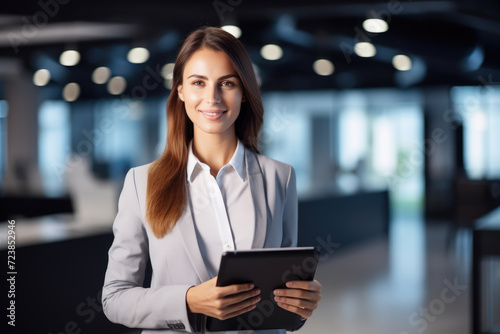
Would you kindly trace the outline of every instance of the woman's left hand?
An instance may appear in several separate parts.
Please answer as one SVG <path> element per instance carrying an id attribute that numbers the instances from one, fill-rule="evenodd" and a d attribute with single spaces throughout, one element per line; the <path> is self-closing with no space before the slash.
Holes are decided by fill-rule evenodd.
<path id="1" fill-rule="evenodd" d="M 317 302 L 322 299 L 320 294 L 322 286 L 317 280 L 312 281 L 291 281 L 286 283 L 286 289 L 278 289 L 274 290 L 275 300 L 280 307 L 291 312 L 301 315 L 303 319 L 309 318 L 317 307 Z"/>

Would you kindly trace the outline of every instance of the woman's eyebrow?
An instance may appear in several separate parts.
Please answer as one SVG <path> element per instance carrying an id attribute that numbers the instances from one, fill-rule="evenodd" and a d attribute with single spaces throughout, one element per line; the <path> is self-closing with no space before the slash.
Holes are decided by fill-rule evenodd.
<path id="1" fill-rule="evenodd" d="M 191 74 L 187 79 L 193 78 L 197 78 L 205 80 L 208 80 L 208 77 L 202 75 L 196 74 Z M 218 78 L 218 80 L 222 80 L 227 79 L 233 77 L 239 78 L 238 77 L 236 74 L 227 74 L 229 75 L 225 75 Z"/>

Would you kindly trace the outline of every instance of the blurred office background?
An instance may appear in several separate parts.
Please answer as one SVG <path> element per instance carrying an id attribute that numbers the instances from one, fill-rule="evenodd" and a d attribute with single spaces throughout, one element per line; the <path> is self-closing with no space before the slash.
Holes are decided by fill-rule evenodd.
<path id="1" fill-rule="evenodd" d="M 265 121 L 260 140 L 262 153 L 293 165 L 298 175 L 300 245 L 316 245 L 323 251 L 317 275 L 324 286 L 324 298 L 315 314 L 301 331 L 307 333 L 462 333 L 500 333 L 500 278 L 498 222 L 500 195 L 500 3 L 496 1 L 373 1 L 268 1 L 218 0 L 214 1 L 42 0 L 3 3 L 0 8 L 0 210 L 2 255 L 7 254 L 7 220 L 15 220 L 17 235 L 17 328 L 24 333 L 128 333 L 130 329 L 107 322 L 100 307 L 100 290 L 112 238 L 111 229 L 124 176 L 129 168 L 153 161 L 164 149 L 166 134 L 165 104 L 171 89 L 172 68 L 179 47 L 187 33 L 203 25 L 221 26 L 237 36 L 246 47 L 258 73 L 265 110 Z"/>

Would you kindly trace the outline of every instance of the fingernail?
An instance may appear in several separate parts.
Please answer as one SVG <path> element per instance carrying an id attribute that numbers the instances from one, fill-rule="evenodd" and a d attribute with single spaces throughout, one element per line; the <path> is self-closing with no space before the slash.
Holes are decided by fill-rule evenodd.
<path id="1" fill-rule="evenodd" d="M 276 295 L 280 295 L 281 293 L 281 291 L 279 290 L 274 290 L 274 294 Z"/>
<path id="2" fill-rule="evenodd" d="M 293 283 L 291 282 L 287 282 L 286 285 L 288 287 L 293 287 Z"/>
<path id="3" fill-rule="evenodd" d="M 253 284 L 254 283 L 250 284 L 250 289 L 252 289 L 256 286 Z"/>

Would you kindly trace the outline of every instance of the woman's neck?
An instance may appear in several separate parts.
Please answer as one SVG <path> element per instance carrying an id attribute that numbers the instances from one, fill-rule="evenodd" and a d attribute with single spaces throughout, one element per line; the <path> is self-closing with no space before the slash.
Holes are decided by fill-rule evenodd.
<path id="1" fill-rule="evenodd" d="M 230 161 L 237 147 L 237 138 L 235 134 L 227 135 L 224 136 L 204 133 L 202 134 L 196 134 L 196 131 L 193 138 L 193 153 L 200 161 L 206 164 L 210 167 L 210 172 L 212 176 L 216 177 L 220 169 Z"/>

